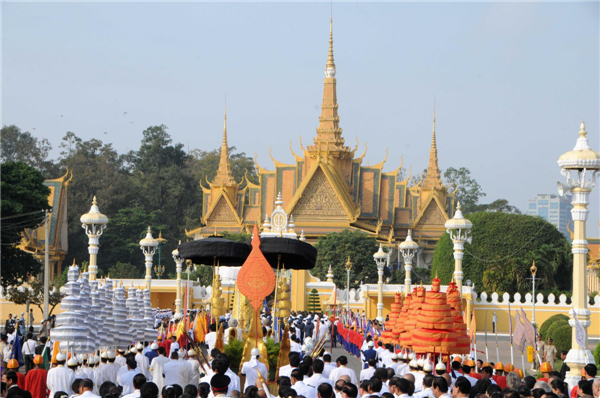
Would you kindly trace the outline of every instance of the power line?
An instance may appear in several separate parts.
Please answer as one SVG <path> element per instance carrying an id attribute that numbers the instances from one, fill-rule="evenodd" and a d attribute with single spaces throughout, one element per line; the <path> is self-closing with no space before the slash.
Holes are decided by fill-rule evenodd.
<path id="1" fill-rule="evenodd" d="M 15 218 L 26 216 L 34 214 L 41 213 L 45 212 L 45 210 L 38 210 L 36 211 L 25 213 L 9 216 L 0 218 L 0 221 L 2 221 Z"/>

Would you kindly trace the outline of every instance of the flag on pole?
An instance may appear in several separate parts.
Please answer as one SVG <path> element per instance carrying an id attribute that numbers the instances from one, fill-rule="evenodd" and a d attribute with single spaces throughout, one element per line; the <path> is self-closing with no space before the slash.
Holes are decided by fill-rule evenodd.
<path id="1" fill-rule="evenodd" d="M 585 341 L 585 329 L 579 320 L 578 320 L 576 312 L 574 308 L 572 308 L 572 312 L 575 324 L 575 335 L 577 343 L 582 351 L 586 352 Z"/>
<path id="2" fill-rule="evenodd" d="M 13 341 L 13 347 L 11 353 L 11 359 L 15 359 L 19 362 L 20 366 L 24 364 L 24 359 L 22 355 L 22 347 L 20 339 L 18 335 L 16 335 Z"/>
<path id="3" fill-rule="evenodd" d="M 521 308 L 521 322 L 523 323 L 524 329 L 524 337 L 526 342 L 530 345 L 535 347 L 536 346 L 535 329 L 531 322 L 527 319 L 526 313 L 524 311 L 522 307 Z"/>
<path id="4" fill-rule="evenodd" d="M 519 312 L 517 311 L 515 315 L 515 326 L 514 333 L 513 342 L 519 349 L 522 353 L 525 346 L 525 330 L 524 325 L 521 319 Z"/>
<path id="5" fill-rule="evenodd" d="M 513 343 L 513 331 L 512 318 L 510 306 L 510 302 L 509 300 L 508 304 L 509 322 L 509 326 L 510 340 L 511 346 Z"/>
<path id="6" fill-rule="evenodd" d="M 476 344 L 476 328 L 477 330 L 476 322 L 475 309 L 473 308 L 472 314 L 472 318 L 470 326 L 469 335 L 470 339 L 472 344 Z"/>

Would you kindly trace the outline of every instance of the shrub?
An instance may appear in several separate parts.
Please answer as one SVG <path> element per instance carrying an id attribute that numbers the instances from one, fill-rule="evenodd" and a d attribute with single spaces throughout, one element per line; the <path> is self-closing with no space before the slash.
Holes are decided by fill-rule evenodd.
<path id="1" fill-rule="evenodd" d="M 556 348 L 559 354 L 562 350 L 569 350 L 571 347 L 572 331 L 572 327 L 567 323 L 555 329 L 550 335 Z"/>
<path id="2" fill-rule="evenodd" d="M 276 343 L 273 338 L 268 338 L 266 342 L 267 354 L 268 358 L 267 359 L 269 367 L 269 378 L 274 381 L 275 372 L 278 367 L 278 359 L 280 347 L 280 343 Z"/>
<path id="3" fill-rule="evenodd" d="M 228 344 L 224 346 L 224 350 L 225 354 L 229 357 L 232 371 L 237 373 L 241 367 L 241 364 L 244 347 L 243 343 L 236 339 L 230 339 Z"/>
<path id="4" fill-rule="evenodd" d="M 554 332 L 559 328 L 565 326 L 563 325 L 568 325 L 568 321 L 562 320 L 558 320 L 554 322 L 550 325 L 550 326 L 546 331 L 546 335 L 544 339 L 544 340 L 550 337 L 552 338 Z"/>
<path id="5" fill-rule="evenodd" d="M 543 323 L 539 329 L 539 332 L 543 337 L 545 340 L 547 337 L 547 330 L 555 321 L 559 320 L 563 320 L 568 321 L 569 317 L 563 314 L 555 314 L 549 318 Z"/>
<path id="6" fill-rule="evenodd" d="M 599 366 L 600 366 L 600 342 L 599 342 L 594 351 L 593 354 L 595 361 L 596 365 Z"/>

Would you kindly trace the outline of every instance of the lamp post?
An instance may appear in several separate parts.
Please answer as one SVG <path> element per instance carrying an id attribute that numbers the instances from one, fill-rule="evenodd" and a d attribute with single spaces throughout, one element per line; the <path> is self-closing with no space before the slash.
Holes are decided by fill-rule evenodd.
<path id="1" fill-rule="evenodd" d="M 182 297 L 181 284 L 181 280 L 182 266 L 184 259 L 180 257 L 179 252 L 177 247 L 176 249 L 172 251 L 172 256 L 176 264 L 177 282 L 177 288 L 175 304 L 176 308 L 176 312 L 177 314 L 181 313 L 181 306 L 182 302 L 181 295 Z M 181 244 L 181 241 L 178 242 Z"/>
<path id="2" fill-rule="evenodd" d="M 562 168 L 561 173 L 567 180 L 566 186 L 558 181 L 558 192 L 562 197 L 567 191 L 571 191 L 573 208 L 571 212 L 574 223 L 574 237 L 572 242 L 573 264 L 573 288 L 571 316 L 569 323 L 575 329 L 572 334 L 571 348 L 565 360 L 570 370 L 565 380 L 572 388 L 577 385 L 582 368 L 594 358 L 587 348 L 587 329 L 591 324 L 588 306 L 586 268 L 588 248 L 586 238 L 586 222 L 588 215 L 589 196 L 596 182 L 596 177 L 600 170 L 600 153 L 592 150 L 589 145 L 584 123 L 582 122 L 580 128 L 579 137 L 573 150 L 565 153 L 558 159 L 558 165 Z M 583 327 L 577 330 L 575 316 Z M 583 329 L 583 333 L 578 332 Z"/>
<path id="3" fill-rule="evenodd" d="M 533 263 L 530 269 L 532 275 L 531 280 L 532 278 L 532 293 L 533 297 L 532 304 L 532 324 L 536 326 L 535 309 L 536 298 L 535 293 L 535 285 L 537 268 L 534 260 Z"/>
<path id="4" fill-rule="evenodd" d="M 97 256 L 99 249 L 99 238 L 102 234 L 108 222 L 108 218 L 104 214 L 100 213 L 97 203 L 96 195 L 93 198 L 92 205 L 89 212 L 81 216 L 80 221 L 88 237 L 89 242 L 88 251 L 90 256 L 89 263 L 89 280 L 94 282 L 98 270 L 97 263 Z"/>
<path id="5" fill-rule="evenodd" d="M 158 279 L 160 279 L 165 270 L 164 266 L 161 267 L 162 253 L 162 246 L 168 241 L 162 237 L 162 231 L 159 231 L 159 236 L 156 240 L 158 243 L 158 265 L 154 267 L 155 271 L 157 275 Z"/>
<path id="6" fill-rule="evenodd" d="M 401 253 L 404 259 L 405 277 L 405 296 L 410 293 L 412 280 L 411 281 L 412 261 L 419 247 L 417 243 L 412 240 L 411 230 L 409 228 L 406 239 L 404 242 L 399 243 L 398 247 L 399 253 Z"/>
<path id="7" fill-rule="evenodd" d="M 150 292 L 151 286 L 151 282 L 152 278 L 151 273 L 153 260 L 152 259 L 155 253 L 158 246 L 158 241 L 153 238 L 150 227 L 148 227 L 146 237 L 139 242 L 140 248 L 143 252 L 145 256 L 145 263 L 146 273 L 145 275 L 146 287 Z"/>
<path id="8" fill-rule="evenodd" d="M 467 219 L 464 218 L 461 209 L 459 201 L 454 216 L 454 217 L 445 223 L 445 227 L 454 245 L 455 272 L 453 276 L 456 282 L 461 299 L 462 299 L 462 283 L 463 277 L 462 266 L 462 262 L 464 254 L 464 246 L 465 242 L 470 244 L 472 240 L 470 233 L 473 224 Z"/>
<path id="9" fill-rule="evenodd" d="M 375 260 L 378 272 L 378 294 L 377 311 L 377 315 L 376 319 L 380 322 L 383 322 L 384 318 L 383 317 L 383 280 L 384 267 L 387 259 L 387 254 L 383 251 L 382 244 L 380 244 L 379 249 L 373 256 L 374 260 Z"/>
<path id="10" fill-rule="evenodd" d="M 349 304 L 350 297 L 349 290 L 350 276 L 350 272 L 353 264 L 352 263 L 350 260 L 350 256 L 348 256 L 347 263 L 346 261 L 345 267 L 347 271 L 347 304 L 346 308 L 348 314 L 350 310 L 350 302 Z"/>

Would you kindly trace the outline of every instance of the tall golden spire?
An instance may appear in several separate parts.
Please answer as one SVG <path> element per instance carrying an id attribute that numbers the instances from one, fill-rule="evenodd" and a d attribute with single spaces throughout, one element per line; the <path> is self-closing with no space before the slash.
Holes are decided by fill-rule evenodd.
<path id="1" fill-rule="evenodd" d="M 421 188 L 432 188 L 443 189 L 443 184 L 440 172 L 438 165 L 438 160 L 436 140 L 435 123 L 435 107 L 434 105 L 433 122 L 433 130 L 429 162 L 426 175 Z"/>
<path id="2" fill-rule="evenodd" d="M 220 154 L 220 158 L 219 165 L 216 176 L 212 184 L 214 186 L 230 186 L 237 185 L 233 176 L 229 159 L 229 155 L 227 137 L 227 122 L 226 109 L 225 107 L 224 122 L 224 129 L 221 149 Z"/>
<path id="3" fill-rule="evenodd" d="M 333 44 L 332 19 L 330 22 L 330 31 L 328 55 L 325 73 L 324 86 L 321 116 L 319 118 L 320 123 L 317 129 L 317 135 L 313 140 L 315 145 L 308 147 L 309 151 L 314 152 L 324 151 L 321 155 L 328 156 L 326 152 L 337 151 L 350 152 L 350 148 L 344 146 L 344 140 L 341 136 L 342 130 L 339 126 L 339 122 L 336 83 L 336 70 L 333 53 Z"/>

